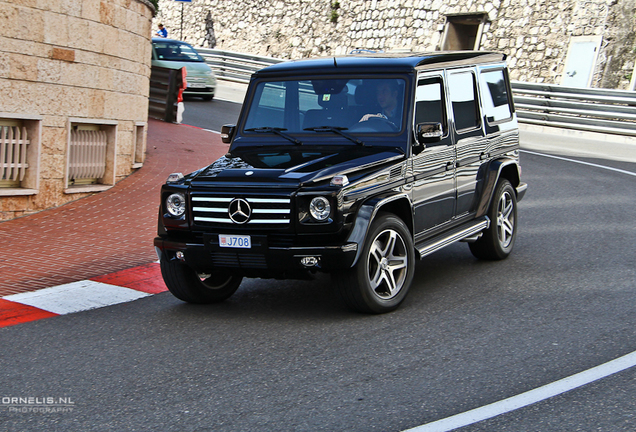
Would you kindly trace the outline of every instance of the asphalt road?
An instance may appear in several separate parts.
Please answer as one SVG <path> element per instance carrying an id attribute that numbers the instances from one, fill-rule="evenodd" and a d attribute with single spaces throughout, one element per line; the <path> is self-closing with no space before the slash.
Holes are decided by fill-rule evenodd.
<path id="1" fill-rule="evenodd" d="M 529 191 L 519 205 L 519 233 L 514 253 L 504 262 L 482 262 L 473 258 L 465 244 L 455 244 L 418 262 L 412 290 L 400 309 L 387 315 L 371 316 L 350 313 L 337 300 L 325 275 L 309 282 L 261 280 L 245 280 L 235 295 L 223 304 L 208 306 L 186 305 L 167 293 L 124 304 L 0 329 L 0 396 L 69 397 L 74 403 L 72 413 L 0 413 L 1 429 L 9 431 L 43 430 L 52 431 L 400 431 L 511 397 L 636 351 L 636 290 L 634 265 L 636 237 L 636 177 L 624 173 L 523 152 L 522 163 Z M 636 431 L 636 372 L 633 368 L 562 395 L 461 429 L 467 431 Z M 234 115 L 225 104 L 215 100 L 207 106 L 219 111 L 206 117 L 224 123 Z M 612 166 L 636 173 L 635 163 L 607 162 Z M 186 123 L 195 110 L 186 105 Z"/>

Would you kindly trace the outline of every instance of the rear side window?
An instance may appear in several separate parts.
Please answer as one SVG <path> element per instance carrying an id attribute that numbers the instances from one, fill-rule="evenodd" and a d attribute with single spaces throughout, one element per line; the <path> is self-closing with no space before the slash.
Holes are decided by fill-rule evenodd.
<path id="1" fill-rule="evenodd" d="M 484 71 L 480 76 L 480 83 L 482 98 L 483 109 L 489 124 L 510 119 L 512 116 L 510 97 L 506 83 L 503 69 Z"/>
<path id="2" fill-rule="evenodd" d="M 451 74 L 449 80 L 449 91 L 456 128 L 457 132 L 462 132 L 475 129 L 481 126 L 476 87 L 475 78 L 473 72 L 460 72 Z"/>

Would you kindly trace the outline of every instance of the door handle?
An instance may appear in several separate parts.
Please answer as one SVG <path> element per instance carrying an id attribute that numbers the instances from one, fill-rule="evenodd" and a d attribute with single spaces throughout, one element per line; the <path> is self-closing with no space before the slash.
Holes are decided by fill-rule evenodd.
<path id="1" fill-rule="evenodd" d="M 455 168 L 455 166 L 454 162 L 448 162 L 446 166 L 446 171 L 451 170 Z"/>
<path id="2" fill-rule="evenodd" d="M 488 153 L 484 153 L 486 152 L 480 154 L 480 160 L 483 160 L 488 158 L 489 157 Z"/>

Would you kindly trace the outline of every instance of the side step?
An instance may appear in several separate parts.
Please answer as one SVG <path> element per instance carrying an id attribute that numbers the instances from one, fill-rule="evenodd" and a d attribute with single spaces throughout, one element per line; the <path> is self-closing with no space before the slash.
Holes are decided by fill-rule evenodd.
<path id="1" fill-rule="evenodd" d="M 437 251 L 452 243 L 475 235 L 486 229 L 490 226 L 490 221 L 488 217 L 485 216 L 478 219 L 464 224 L 457 227 L 448 232 L 444 233 L 415 245 L 416 250 L 418 251 L 421 259 L 428 255 Z"/>

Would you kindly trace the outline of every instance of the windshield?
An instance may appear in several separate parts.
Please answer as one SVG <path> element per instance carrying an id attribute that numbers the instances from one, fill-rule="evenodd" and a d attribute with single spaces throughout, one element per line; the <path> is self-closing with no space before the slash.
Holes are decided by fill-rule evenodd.
<path id="1" fill-rule="evenodd" d="M 404 108 L 405 80 L 380 78 L 346 79 L 335 79 L 293 80 L 261 82 L 256 86 L 255 94 L 244 124 L 243 131 L 248 133 L 272 132 L 274 130 L 288 134 L 308 134 L 331 133 L 346 137 L 350 134 L 396 133 L 402 130 L 404 122 Z"/>
<path id="2" fill-rule="evenodd" d="M 203 62 L 204 60 L 196 51 L 195 49 L 186 43 L 170 41 L 163 41 L 159 42 L 153 42 L 154 49 L 158 60 L 169 61 L 194 62 Z"/>

